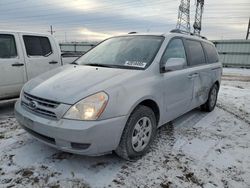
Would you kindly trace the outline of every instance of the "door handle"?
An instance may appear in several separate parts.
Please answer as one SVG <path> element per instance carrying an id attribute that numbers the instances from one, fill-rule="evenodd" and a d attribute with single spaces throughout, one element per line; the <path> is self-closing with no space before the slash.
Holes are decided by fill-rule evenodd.
<path id="1" fill-rule="evenodd" d="M 51 62 L 48 63 L 50 64 L 57 64 L 59 62 L 55 61 L 51 61 Z"/>
<path id="2" fill-rule="evenodd" d="M 200 76 L 199 75 L 198 73 L 194 73 L 192 74 L 191 74 L 187 77 L 190 79 Z"/>
<path id="3" fill-rule="evenodd" d="M 22 63 L 15 63 L 11 65 L 14 66 L 18 66 L 16 67 L 24 66 L 24 64 Z"/>

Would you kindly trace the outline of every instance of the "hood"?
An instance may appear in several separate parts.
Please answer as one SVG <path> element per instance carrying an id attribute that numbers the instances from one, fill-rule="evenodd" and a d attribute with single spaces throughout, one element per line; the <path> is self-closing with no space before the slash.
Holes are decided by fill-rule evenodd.
<path id="1" fill-rule="evenodd" d="M 75 65 L 68 65 L 52 70 L 41 75 L 31 80 L 24 86 L 23 91 L 35 96 L 51 100 L 67 104 L 74 104 L 78 101 L 91 94 L 104 90 L 108 87 L 112 87 L 112 80 L 116 82 L 124 79 L 124 75 L 130 74 L 136 71 L 132 70 L 98 67 Z"/>

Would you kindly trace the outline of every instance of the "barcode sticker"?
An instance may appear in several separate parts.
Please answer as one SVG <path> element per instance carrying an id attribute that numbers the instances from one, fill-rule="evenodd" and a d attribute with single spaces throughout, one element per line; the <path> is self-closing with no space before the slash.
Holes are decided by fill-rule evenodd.
<path id="1" fill-rule="evenodd" d="M 145 68 L 147 64 L 146 62 L 134 61 L 126 61 L 124 65 L 129 66 L 143 68 Z"/>

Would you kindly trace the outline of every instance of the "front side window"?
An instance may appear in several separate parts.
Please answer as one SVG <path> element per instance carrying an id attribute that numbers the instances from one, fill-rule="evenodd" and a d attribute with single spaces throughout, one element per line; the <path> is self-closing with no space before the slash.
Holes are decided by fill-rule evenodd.
<path id="1" fill-rule="evenodd" d="M 13 58 L 17 57 L 17 51 L 14 37 L 13 35 L 1 34 L 0 35 L 0 58 Z"/>
<path id="2" fill-rule="evenodd" d="M 215 63 L 219 61 L 219 58 L 215 48 L 213 45 L 203 42 L 203 45 L 207 55 L 208 61 L 208 63 Z"/>
<path id="3" fill-rule="evenodd" d="M 171 40 L 167 47 L 166 51 L 164 53 L 161 61 L 163 64 L 167 62 L 169 60 L 167 59 L 174 58 L 181 58 L 185 59 L 186 62 L 186 56 L 185 49 L 183 43 L 181 39 L 174 39 L 172 40 Z"/>
<path id="4" fill-rule="evenodd" d="M 74 62 L 81 65 L 98 66 L 102 66 L 114 68 L 137 69 L 145 69 L 150 65 L 158 51 L 161 45 L 164 38 L 159 36 L 126 36 L 122 37 L 117 37 L 111 38 L 101 43 L 97 46 L 82 56 L 82 57 Z"/>
<path id="5" fill-rule="evenodd" d="M 28 56 L 45 56 L 45 57 L 50 55 L 51 53 L 52 55 L 52 50 L 50 42 L 48 38 L 47 37 L 33 36 L 23 36 L 24 41 L 26 50 Z"/>
<path id="6" fill-rule="evenodd" d="M 196 66 L 201 64 L 205 64 L 206 62 L 204 53 L 201 43 L 198 41 L 191 40 L 187 40 L 187 44 L 189 48 L 190 56 L 191 60 L 190 62 L 190 66 Z"/>

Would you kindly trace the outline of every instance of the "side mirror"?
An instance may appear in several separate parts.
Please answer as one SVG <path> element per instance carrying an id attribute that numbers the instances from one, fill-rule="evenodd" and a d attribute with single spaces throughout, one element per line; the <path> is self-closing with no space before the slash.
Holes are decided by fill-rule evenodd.
<path id="1" fill-rule="evenodd" d="M 179 70 L 183 69 L 186 64 L 186 60 L 183 58 L 169 58 L 165 64 L 164 67 L 164 71 L 167 72 L 172 71 Z"/>

